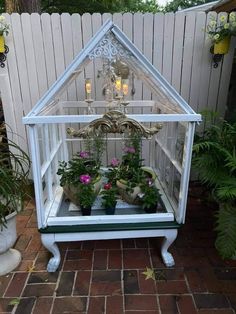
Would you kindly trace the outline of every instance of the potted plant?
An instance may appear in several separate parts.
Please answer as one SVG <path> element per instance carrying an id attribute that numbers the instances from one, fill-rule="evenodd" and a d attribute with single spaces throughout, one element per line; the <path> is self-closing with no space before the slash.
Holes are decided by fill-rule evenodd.
<path id="1" fill-rule="evenodd" d="M 28 177 L 30 162 L 28 155 L 15 143 L 11 140 L 6 138 L 5 133 L 5 128 L 0 125 L 0 266 L 0 276 L 5 274 L 11 271 L 17 267 L 21 260 L 20 252 L 11 248 L 14 244 L 17 238 L 16 233 L 16 216 L 17 212 L 23 209 L 25 196 L 27 195 L 28 183 Z"/>
<path id="2" fill-rule="evenodd" d="M 149 168 L 143 166 L 141 156 L 141 140 L 140 135 L 134 134 L 130 139 L 126 141 L 124 148 L 124 155 L 122 156 L 122 160 L 118 167 L 117 176 L 118 177 L 117 182 L 118 190 L 122 197 L 127 203 L 132 204 L 139 204 L 140 202 L 138 195 L 141 191 L 140 186 L 142 182 L 149 178 L 155 180 L 155 173 Z"/>
<path id="3" fill-rule="evenodd" d="M 80 190 L 83 185 L 80 185 L 84 182 L 81 182 L 81 176 L 87 175 L 90 178 L 89 183 L 89 189 L 91 186 L 96 196 L 99 192 L 102 184 L 102 180 L 100 172 L 99 173 L 100 167 L 100 163 L 95 160 L 91 154 L 87 151 L 81 151 L 72 157 L 71 161 L 65 162 L 61 162 L 58 169 L 57 174 L 61 176 L 60 181 L 61 186 L 63 186 L 64 192 L 67 198 L 80 207 L 80 200 L 83 195 Z"/>
<path id="4" fill-rule="evenodd" d="M 102 199 L 102 205 L 105 209 L 107 215 L 114 215 L 117 202 L 117 189 L 116 185 L 112 185 L 112 184 L 113 183 L 109 182 L 105 184 L 101 193 Z"/>
<path id="5" fill-rule="evenodd" d="M 8 23 L 6 21 L 5 17 L 1 15 L 0 16 L 0 53 L 4 53 L 5 51 L 5 43 L 4 36 L 7 36 L 9 32 L 9 27 L 10 27 Z"/>
<path id="6" fill-rule="evenodd" d="M 154 182 L 150 179 L 149 179 L 141 185 L 141 193 L 138 195 L 141 200 L 141 205 L 143 210 L 147 213 L 155 213 L 157 209 L 157 204 L 158 202 L 161 198 L 159 191 L 154 184 Z"/>
<path id="7" fill-rule="evenodd" d="M 232 258 L 236 253 L 236 159 L 235 155 L 236 149 L 236 123 L 229 123 L 223 120 L 209 126 L 202 135 L 196 137 L 193 149 L 193 165 L 197 172 L 202 183 L 208 185 L 212 192 L 213 197 L 219 204 L 219 209 L 216 215 L 216 226 L 217 236 L 215 244 L 220 254 L 224 258 Z"/>
<path id="8" fill-rule="evenodd" d="M 94 202 L 96 198 L 97 194 L 94 189 L 94 187 L 92 183 L 92 179 L 90 175 L 86 174 L 82 174 L 79 178 L 80 179 L 80 183 L 79 183 L 77 192 L 80 200 L 80 205 L 81 211 L 83 216 L 90 216 L 91 214 L 91 209 Z"/>
<path id="9" fill-rule="evenodd" d="M 227 17 L 223 15 L 219 18 L 218 24 L 215 18 L 216 17 L 211 17 L 211 19 L 208 25 L 207 24 L 207 28 L 206 32 L 209 34 L 208 35 L 212 42 L 213 46 L 211 50 L 213 54 L 224 54 L 228 53 L 230 45 L 230 38 L 236 34 L 236 16 L 235 12 L 230 12 L 228 20 Z"/>

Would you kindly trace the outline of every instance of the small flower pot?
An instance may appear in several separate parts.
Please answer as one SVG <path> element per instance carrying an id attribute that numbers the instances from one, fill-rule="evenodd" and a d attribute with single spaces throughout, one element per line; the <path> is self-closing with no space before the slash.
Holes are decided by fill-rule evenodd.
<path id="1" fill-rule="evenodd" d="M 81 206 L 81 211 L 83 216 L 90 216 L 91 214 L 91 206 L 89 207 L 85 207 Z"/>
<path id="2" fill-rule="evenodd" d="M 2 35 L 0 35 L 0 53 L 4 53 L 5 51 L 5 43 L 4 36 Z"/>
<path id="3" fill-rule="evenodd" d="M 106 215 L 114 215 L 115 213 L 115 207 L 108 207 L 110 208 L 105 208 Z"/>
<path id="4" fill-rule="evenodd" d="M 155 205 L 156 206 L 148 207 L 149 208 L 145 207 L 144 210 L 145 212 L 151 214 L 152 213 L 156 213 L 157 209 L 157 206 Z"/>
<path id="5" fill-rule="evenodd" d="M 229 50 L 230 46 L 230 36 L 228 36 L 224 38 L 219 42 L 214 44 L 214 54 L 227 54 Z"/>

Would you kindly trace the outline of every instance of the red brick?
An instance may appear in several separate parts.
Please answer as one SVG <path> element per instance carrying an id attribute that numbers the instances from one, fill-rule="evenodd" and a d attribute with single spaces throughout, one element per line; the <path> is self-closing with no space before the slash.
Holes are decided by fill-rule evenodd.
<path id="1" fill-rule="evenodd" d="M 155 295 L 126 295 L 125 298 L 125 309 L 126 311 L 131 310 L 156 310 L 158 309 L 157 300 Z"/>
<path id="2" fill-rule="evenodd" d="M 176 297 L 177 305 L 179 309 L 180 314 L 197 314 L 197 312 L 193 301 L 192 296 L 183 295 Z"/>
<path id="3" fill-rule="evenodd" d="M 108 253 L 108 269 L 121 269 L 122 267 L 122 255 L 121 250 L 109 250 Z"/>
<path id="4" fill-rule="evenodd" d="M 75 272 L 62 272 L 60 278 L 59 284 L 57 289 L 56 291 L 56 295 L 59 296 L 68 296 L 72 294 L 72 290 L 74 282 Z"/>
<path id="5" fill-rule="evenodd" d="M 18 314 L 23 314 L 21 313 L 27 314 L 31 314 L 32 312 L 33 307 L 35 303 L 35 298 L 22 298 L 24 299 L 20 299 L 20 302 L 17 307 L 15 312 L 13 313 Z"/>
<path id="6" fill-rule="evenodd" d="M 32 314 L 43 314 L 50 313 L 51 308 L 53 299 L 51 298 L 43 297 L 39 297 L 41 298 L 37 298 L 35 306 L 33 311 Z"/>
<path id="7" fill-rule="evenodd" d="M 92 266 L 92 260 L 72 260 L 68 261 L 65 261 L 63 268 L 64 271 L 83 270 L 91 270 Z"/>
<path id="8" fill-rule="evenodd" d="M 121 282 L 92 282 L 91 284 L 91 288 L 90 293 L 92 296 L 104 295 L 120 295 L 122 290 L 121 286 Z"/>
<path id="9" fill-rule="evenodd" d="M 123 308 L 123 297 L 121 296 L 108 296 L 106 300 L 106 313 L 109 314 L 109 313 L 116 314 L 122 314 L 124 313 Z"/>
<path id="10" fill-rule="evenodd" d="M 4 294 L 7 287 L 13 276 L 14 275 L 10 273 L 10 274 L 4 276 L 0 276 L 0 296 L 1 298 Z"/>
<path id="11" fill-rule="evenodd" d="M 213 309 L 211 310 L 200 310 L 199 309 L 198 314 L 234 314 L 235 312 L 231 309 Z"/>
<path id="12" fill-rule="evenodd" d="M 0 298 L 0 313 L 12 313 L 13 307 L 14 307 L 13 305 L 9 305 L 9 303 L 14 299 L 10 298 Z"/>
<path id="13" fill-rule="evenodd" d="M 88 250 L 68 250 L 67 254 L 66 255 L 66 260 L 90 260 L 92 259 L 92 255 L 93 255 L 92 251 Z"/>
<path id="14" fill-rule="evenodd" d="M 94 252 L 94 258 L 93 269 L 102 270 L 107 269 L 108 255 L 108 251 L 106 250 L 97 250 L 95 251 Z"/>
<path id="15" fill-rule="evenodd" d="M 88 295 L 89 291 L 90 280 L 91 276 L 91 271 L 79 271 L 78 270 L 77 275 L 74 288 L 74 295 L 82 295 L 80 296 L 86 295 L 84 296 Z"/>
<path id="16" fill-rule="evenodd" d="M 229 308 L 230 306 L 227 297 L 221 294 L 194 294 L 194 300 L 196 305 L 198 309 L 206 309 L 219 308 L 217 309 Z"/>
<path id="17" fill-rule="evenodd" d="M 149 243 L 147 238 L 137 238 L 139 239 L 135 239 L 135 244 L 136 248 L 147 248 L 149 247 Z"/>
<path id="18" fill-rule="evenodd" d="M 151 279 L 144 279 L 147 277 L 142 273 L 146 270 L 141 270 L 143 271 L 139 271 L 139 290 L 141 294 L 152 294 L 156 293 L 156 288 L 155 281 Z"/>
<path id="19" fill-rule="evenodd" d="M 176 297 L 174 296 L 169 295 L 167 296 L 159 296 L 159 300 L 161 312 L 164 313 L 174 313 L 172 314 L 178 313 L 178 311 L 176 301 Z"/>
<path id="20" fill-rule="evenodd" d="M 202 277 L 200 273 L 195 270 L 186 270 L 185 272 L 187 279 L 188 284 L 191 292 L 206 292 L 207 290 L 206 286 Z"/>
<path id="21" fill-rule="evenodd" d="M 123 275 L 124 289 L 124 293 L 127 294 L 135 294 L 140 293 L 139 287 L 138 274 L 136 270 L 124 270 Z"/>
<path id="22" fill-rule="evenodd" d="M 100 241 L 96 241 L 95 246 L 96 249 L 119 249 L 121 248 L 121 244 L 120 240 L 98 240 Z"/>
<path id="23" fill-rule="evenodd" d="M 26 250 L 29 252 L 37 252 L 41 249 L 42 243 L 39 235 L 33 235 L 29 244 Z"/>
<path id="24" fill-rule="evenodd" d="M 31 285 L 26 285 L 26 286 L 23 292 L 23 296 L 26 297 L 37 296 L 35 297 L 46 296 L 52 296 L 54 292 L 56 285 L 57 284 L 29 284 Z"/>
<path id="25" fill-rule="evenodd" d="M 20 296 L 21 293 L 25 284 L 26 280 L 28 276 L 28 274 L 26 273 L 15 273 L 13 278 L 5 294 L 6 297 L 16 297 Z"/>
<path id="26" fill-rule="evenodd" d="M 160 254 L 159 250 L 155 249 L 150 249 L 151 258 L 153 267 L 156 268 L 163 268 L 165 266 L 161 257 L 160 258 Z"/>
<path id="27" fill-rule="evenodd" d="M 18 250 L 22 251 L 26 250 L 26 249 L 28 245 L 31 240 L 31 235 L 20 235 L 18 238 L 16 243 L 14 247 Z"/>
<path id="28" fill-rule="evenodd" d="M 123 239 L 122 242 L 122 247 L 125 248 L 135 248 L 135 243 L 134 239 Z"/>
<path id="29" fill-rule="evenodd" d="M 53 306 L 52 314 L 67 313 L 76 313 L 85 312 L 86 310 L 86 308 L 87 298 L 83 297 L 75 296 L 77 297 L 65 297 L 55 298 Z"/>
<path id="30" fill-rule="evenodd" d="M 157 314 L 161 313 L 157 310 L 153 311 L 147 311 L 149 312 L 145 311 L 125 311 L 125 314 Z M 172 313 L 162 313 L 165 314 L 174 314 Z"/>
<path id="31" fill-rule="evenodd" d="M 149 255 L 148 250 L 142 249 L 131 249 L 129 250 L 124 250 L 123 253 L 123 258 L 124 268 L 127 269 L 143 269 L 147 267 L 150 267 L 150 259 Z"/>
<path id="32" fill-rule="evenodd" d="M 105 297 L 90 297 L 89 300 L 89 305 L 87 314 L 103 314 L 105 309 Z"/>
<path id="33" fill-rule="evenodd" d="M 57 272 L 52 273 L 46 272 L 34 272 L 32 273 L 31 273 L 27 283 L 29 284 L 36 283 L 56 283 L 58 278 L 59 273 Z"/>
<path id="34" fill-rule="evenodd" d="M 156 286 L 157 284 L 157 290 L 158 294 L 181 294 L 188 293 L 188 289 L 185 281 L 157 281 Z"/>

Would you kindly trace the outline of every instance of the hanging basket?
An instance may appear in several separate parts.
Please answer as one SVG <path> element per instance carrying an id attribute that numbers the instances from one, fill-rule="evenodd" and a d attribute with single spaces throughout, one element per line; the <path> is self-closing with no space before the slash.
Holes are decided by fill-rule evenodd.
<path id="1" fill-rule="evenodd" d="M 3 35 L 0 35 L 0 53 L 4 53 L 5 51 L 5 40 Z"/>
<path id="2" fill-rule="evenodd" d="M 228 36 L 224 38 L 219 42 L 214 44 L 214 54 L 227 54 L 229 50 L 230 45 L 230 41 L 231 37 L 229 36 Z"/>

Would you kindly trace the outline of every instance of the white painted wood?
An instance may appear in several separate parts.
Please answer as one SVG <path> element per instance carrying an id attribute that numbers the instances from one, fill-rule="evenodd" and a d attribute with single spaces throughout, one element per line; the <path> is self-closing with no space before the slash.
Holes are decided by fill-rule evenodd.
<path id="1" fill-rule="evenodd" d="M 158 13 L 154 15 L 154 23 L 153 42 L 153 64 L 157 69 L 161 74 L 162 72 L 163 62 L 163 49 L 164 41 L 163 37 L 164 31 L 164 14 L 162 13 Z"/>
<path id="2" fill-rule="evenodd" d="M 195 27 L 195 16 L 196 16 L 195 12 L 191 12 L 186 15 L 185 33 L 184 44 L 183 61 L 182 70 L 181 91 L 181 95 L 188 103 L 189 99 L 190 89 L 192 64 L 193 46 L 194 40 L 193 42 Z"/>
<path id="3" fill-rule="evenodd" d="M 206 15 L 204 12 L 197 12 L 196 15 L 196 23 L 194 41 L 193 59 L 192 62 L 192 75 L 190 88 L 190 92 L 189 103 L 194 110 L 198 112 L 199 97 L 200 92 L 201 94 L 200 87 L 201 67 L 198 65 L 200 65 L 202 61 L 202 57 L 204 49 L 204 38 L 205 34 L 203 30 L 205 29 Z"/>
<path id="4" fill-rule="evenodd" d="M 148 13 L 144 15 L 144 19 L 143 34 L 144 38 L 143 39 L 143 53 L 152 64 L 153 58 L 153 15 L 154 14 Z M 145 85 L 143 87 L 143 99 L 151 99 L 151 92 L 149 86 Z"/>
<path id="5" fill-rule="evenodd" d="M 172 78 L 172 86 L 177 90 L 175 91 L 180 92 L 181 85 L 182 69 L 182 62 L 183 56 L 184 36 L 185 18 L 185 14 L 184 14 L 180 12 L 175 14 L 175 22 L 173 50 L 173 57 Z"/>
<path id="6" fill-rule="evenodd" d="M 43 43 L 43 37 L 41 25 L 41 17 L 40 15 L 36 13 L 32 13 L 30 16 L 31 27 L 32 29 L 33 47 L 35 56 L 35 64 L 37 79 L 38 84 L 38 88 L 39 98 L 40 96 L 41 98 L 48 88 L 47 76 L 46 67 L 46 59 L 49 55 L 47 53 L 45 57 L 46 50 Z M 35 102 L 39 100 L 37 99 L 36 98 Z"/>
<path id="7" fill-rule="evenodd" d="M 56 67 L 54 53 L 54 49 L 53 36 L 51 22 L 51 17 L 48 13 L 43 13 L 41 16 L 42 33 L 43 37 L 43 44 L 45 52 L 46 73 L 47 77 L 47 81 L 48 87 L 52 86 L 56 79 Z"/>
<path id="8" fill-rule="evenodd" d="M 134 25 L 133 40 L 134 45 L 141 51 L 142 51 L 143 45 L 143 35 L 142 37 L 143 31 L 143 14 L 139 13 L 138 13 L 134 15 L 133 21 Z M 133 99 L 139 100 L 137 99 L 143 99 L 143 85 L 141 80 L 136 78 L 134 79 L 134 83 L 135 93 Z"/>
<path id="9" fill-rule="evenodd" d="M 165 15 L 164 34 L 164 39 L 163 56 L 163 60 L 162 65 L 163 63 L 163 68 L 162 73 L 168 82 L 171 82 L 172 72 L 172 56 L 173 46 L 174 18 L 174 13 L 168 13 L 166 14 Z"/>

